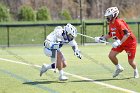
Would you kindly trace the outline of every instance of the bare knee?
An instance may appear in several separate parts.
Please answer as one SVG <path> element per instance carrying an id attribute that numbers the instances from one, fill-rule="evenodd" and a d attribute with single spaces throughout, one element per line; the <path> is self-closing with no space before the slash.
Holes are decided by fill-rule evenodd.
<path id="1" fill-rule="evenodd" d="M 108 55 L 109 59 L 113 59 L 115 56 L 111 54 Z"/>
<path id="2" fill-rule="evenodd" d="M 129 65 L 133 66 L 132 65 L 134 64 L 130 62 L 129 61 Z"/>
<path id="3" fill-rule="evenodd" d="M 112 52 L 111 50 L 108 56 L 111 60 L 115 58 L 116 60 L 116 56 L 120 53 L 115 51 L 112 50 Z"/>
<path id="4" fill-rule="evenodd" d="M 136 63 L 135 64 L 134 60 L 128 60 L 129 64 L 131 65 L 135 65 Z"/>

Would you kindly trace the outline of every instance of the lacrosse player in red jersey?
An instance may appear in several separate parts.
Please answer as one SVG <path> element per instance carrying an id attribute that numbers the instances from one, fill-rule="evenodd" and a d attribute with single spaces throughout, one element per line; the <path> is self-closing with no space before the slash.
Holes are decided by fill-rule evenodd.
<path id="1" fill-rule="evenodd" d="M 109 24 L 109 32 L 108 34 L 101 37 L 95 37 L 95 41 L 98 42 L 102 42 L 99 40 L 105 40 L 111 38 L 115 39 L 114 40 L 113 44 L 112 42 L 112 47 L 113 47 L 110 52 L 109 54 L 109 58 L 116 67 L 115 74 L 114 72 L 113 77 L 115 77 L 119 75 L 119 73 L 123 71 L 124 69 L 118 62 L 118 60 L 116 56 L 124 50 L 125 50 L 126 54 L 127 53 L 129 65 L 130 64 L 134 70 L 134 78 L 139 78 L 139 75 L 138 70 L 136 64 L 134 60 L 136 52 L 136 48 L 137 44 L 136 38 L 132 32 L 132 30 L 130 29 L 125 21 L 119 18 L 118 17 L 119 11 L 117 7 L 111 7 L 107 9 L 104 16 L 106 17 L 107 21 Z"/>
<path id="2" fill-rule="evenodd" d="M 75 40 L 75 39 L 77 35 L 77 30 L 74 26 L 69 23 L 65 26 L 64 27 L 63 29 L 61 26 L 57 26 L 54 30 L 54 31 L 49 34 L 46 38 L 46 39 L 44 43 L 44 50 L 45 54 L 51 58 L 52 63 L 48 65 L 49 64 L 43 64 L 41 69 L 40 72 L 40 76 L 48 70 L 51 69 L 55 69 L 55 71 L 57 67 L 58 68 L 60 76 L 59 75 L 59 80 L 63 81 L 68 79 L 69 78 L 65 76 L 63 70 L 63 68 L 65 68 L 67 64 L 66 65 L 66 61 L 63 54 L 62 53 L 60 49 L 64 44 L 69 44 L 72 48 L 74 52 L 74 53 L 77 57 L 81 59 L 82 55 L 81 57 L 80 50 L 79 51 L 78 46 Z"/>

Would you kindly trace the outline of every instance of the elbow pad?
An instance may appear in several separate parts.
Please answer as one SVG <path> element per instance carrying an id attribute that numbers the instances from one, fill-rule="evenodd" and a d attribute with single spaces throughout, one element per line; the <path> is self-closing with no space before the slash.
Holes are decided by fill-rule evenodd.
<path id="1" fill-rule="evenodd" d="M 124 31 L 123 29 L 124 35 L 129 36 L 131 34 L 128 32 L 129 31 L 125 29 Z"/>

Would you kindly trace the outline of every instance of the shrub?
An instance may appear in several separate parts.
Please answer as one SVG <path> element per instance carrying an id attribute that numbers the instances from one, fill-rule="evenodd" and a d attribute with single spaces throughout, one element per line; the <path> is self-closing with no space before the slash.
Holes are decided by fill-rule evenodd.
<path id="1" fill-rule="evenodd" d="M 10 15 L 9 10 L 10 9 L 6 8 L 7 7 L 1 4 L 0 5 L 0 22 L 5 21 L 9 21 L 10 19 Z"/>
<path id="2" fill-rule="evenodd" d="M 19 11 L 18 18 L 20 21 L 35 21 L 35 14 L 32 8 L 33 7 L 27 6 L 22 6 Z"/>
<path id="3" fill-rule="evenodd" d="M 71 20 L 72 18 L 69 11 L 67 10 L 63 10 L 60 14 L 61 19 L 67 20 Z"/>
<path id="4" fill-rule="evenodd" d="M 50 20 L 51 18 L 50 14 L 47 8 L 48 7 L 41 7 L 37 12 L 36 17 L 37 15 L 37 20 Z"/>

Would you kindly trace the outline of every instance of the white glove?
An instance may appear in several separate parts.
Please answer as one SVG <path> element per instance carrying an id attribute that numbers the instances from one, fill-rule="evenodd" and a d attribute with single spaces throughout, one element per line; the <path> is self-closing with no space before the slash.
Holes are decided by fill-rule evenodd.
<path id="1" fill-rule="evenodd" d="M 46 40 L 45 39 L 44 44 L 45 48 L 50 48 L 52 44 L 51 43 L 50 41 Z"/>
<path id="2" fill-rule="evenodd" d="M 79 58 L 80 58 L 81 60 L 82 56 L 79 50 L 75 50 L 74 55 L 75 55 Z"/>
<path id="3" fill-rule="evenodd" d="M 104 37 L 95 37 L 95 42 L 97 43 L 101 43 L 106 40 L 105 39 Z"/>
<path id="4" fill-rule="evenodd" d="M 120 40 L 116 40 L 112 45 L 113 48 L 116 48 L 122 44 Z"/>

